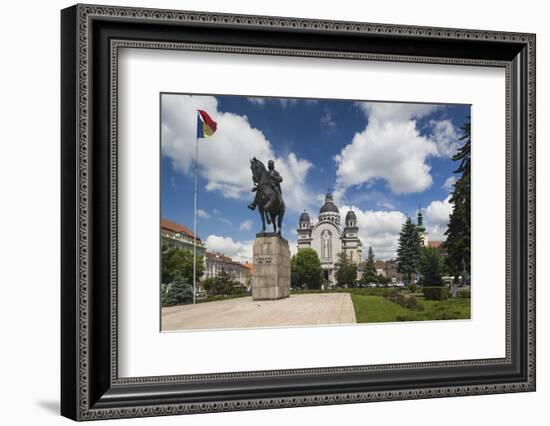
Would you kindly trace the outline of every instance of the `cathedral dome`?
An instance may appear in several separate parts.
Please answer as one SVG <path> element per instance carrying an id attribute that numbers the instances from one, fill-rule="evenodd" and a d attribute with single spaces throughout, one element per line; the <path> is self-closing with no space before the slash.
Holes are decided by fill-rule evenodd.
<path id="1" fill-rule="evenodd" d="M 310 218 L 307 212 L 305 211 L 300 215 L 299 222 L 301 223 L 306 222 L 310 222 Z"/>
<path id="2" fill-rule="evenodd" d="M 333 198 L 331 193 L 327 193 L 325 198 L 325 202 L 321 208 L 320 210 L 320 214 L 329 212 L 338 213 L 339 215 L 339 210 L 337 206 L 334 203 Z"/>
<path id="3" fill-rule="evenodd" d="M 350 210 L 346 215 L 346 222 L 350 220 L 356 220 L 356 216 L 354 212 L 355 211 Z"/>
<path id="4" fill-rule="evenodd" d="M 347 229 L 351 230 L 351 228 L 356 228 L 357 220 L 356 215 L 354 211 L 351 210 L 347 212 L 345 219 L 345 225 Z"/>

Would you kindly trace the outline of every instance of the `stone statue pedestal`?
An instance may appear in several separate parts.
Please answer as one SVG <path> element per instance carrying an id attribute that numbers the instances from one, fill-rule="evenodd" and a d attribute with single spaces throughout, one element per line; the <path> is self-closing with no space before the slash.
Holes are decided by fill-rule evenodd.
<path id="1" fill-rule="evenodd" d="M 288 241 L 276 234 L 272 233 L 258 233 L 256 237 L 253 248 L 253 260 L 254 270 L 252 280 L 252 294 L 253 300 L 276 300 L 290 296 L 290 253 Z"/>

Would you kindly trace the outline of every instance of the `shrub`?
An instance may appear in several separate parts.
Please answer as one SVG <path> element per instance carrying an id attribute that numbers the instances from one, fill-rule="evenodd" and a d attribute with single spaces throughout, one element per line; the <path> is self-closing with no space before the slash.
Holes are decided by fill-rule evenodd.
<path id="1" fill-rule="evenodd" d="M 449 295 L 449 288 L 442 286 L 423 286 L 423 293 L 426 300 L 436 300 L 440 301 L 448 299 Z"/>
<path id="2" fill-rule="evenodd" d="M 217 277 L 206 278 L 203 283 L 204 288 L 209 296 L 226 295 L 240 294 L 244 292 L 244 288 L 238 283 L 234 281 L 230 275 L 223 269 Z"/>
<path id="3" fill-rule="evenodd" d="M 408 287 L 411 292 L 411 293 L 415 293 L 417 290 L 417 285 L 413 284 L 410 284 Z"/>
<path id="4" fill-rule="evenodd" d="M 423 307 L 414 296 L 409 296 L 405 297 L 405 307 L 412 310 L 421 310 L 425 309 Z"/>
<path id="5" fill-rule="evenodd" d="M 238 285 L 234 285 L 231 292 L 232 295 L 242 295 L 246 293 L 246 289 L 242 286 Z"/>
<path id="6" fill-rule="evenodd" d="M 420 311 L 424 310 L 424 307 L 418 301 L 414 296 L 407 296 L 398 291 L 399 290 L 394 289 L 387 293 L 386 298 L 387 299 L 405 308 L 413 310 Z"/>
<path id="7" fill-rule="evenodd" d="M 323 272 L 319 258 L 314 249 L 302 249 L 291 258 L 291 282 L 293 288 L 299 288 L 304 287 L 310 289 L 320 289 L 323 282 Z"/>
<path id="8" fill-rule="evenodd" d="M 193 302 L 193 286 L 189 284 L 187 279 L 183 275 L 180 271 L 176 271 L 174 275 L 174 281 L 168 285 L 166 291 L 162 295 L 162 306 L 171 306 L 189 303 Z"/>

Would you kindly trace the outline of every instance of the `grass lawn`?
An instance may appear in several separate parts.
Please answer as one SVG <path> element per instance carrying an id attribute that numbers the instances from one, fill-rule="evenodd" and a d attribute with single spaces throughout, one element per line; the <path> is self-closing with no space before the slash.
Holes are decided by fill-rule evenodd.
<path id="1" fill-rule="evenodd" d="M 444 301 L 438 301 L 426 300 L 421 296 L 415 296 L 425 310 L 419 311 L 410 309 L 403 307 L 380 296 L 355 294 L 350 291 L 355 311 L 357 323 L 408 321 L 463 319 L 470 319 L 470 299 L 466 298 L 449 299 Z"/>
<path id="2" fill-rule="evenodd" d="M 389 301 L 383 297 L 366 295 L 360 295 L 352 294 L 351 296 L 354 307 L 357 323 L 378 322 L 392 322 L 397 321 L 396 317 L 406 315 L 411 311 L 408 309 Z"/>

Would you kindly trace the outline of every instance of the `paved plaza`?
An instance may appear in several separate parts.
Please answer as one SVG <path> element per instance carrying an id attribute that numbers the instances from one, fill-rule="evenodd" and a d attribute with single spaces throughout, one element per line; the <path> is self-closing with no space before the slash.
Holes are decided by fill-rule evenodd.
<path id="1" fill-rule="evenodd" d="M 162 331 L 205 329 L 242 328 L 318 325 L 341 324 L 357 323 L 350 293 L 331 293 L 329 294 L 308 294 L 292 295 L 288 298 L 272 301 L 253 301 L 251 297 L 238 298 L 219 301 L 201 303 L 194 305 L 186 305 L 162 308 Z"/>

